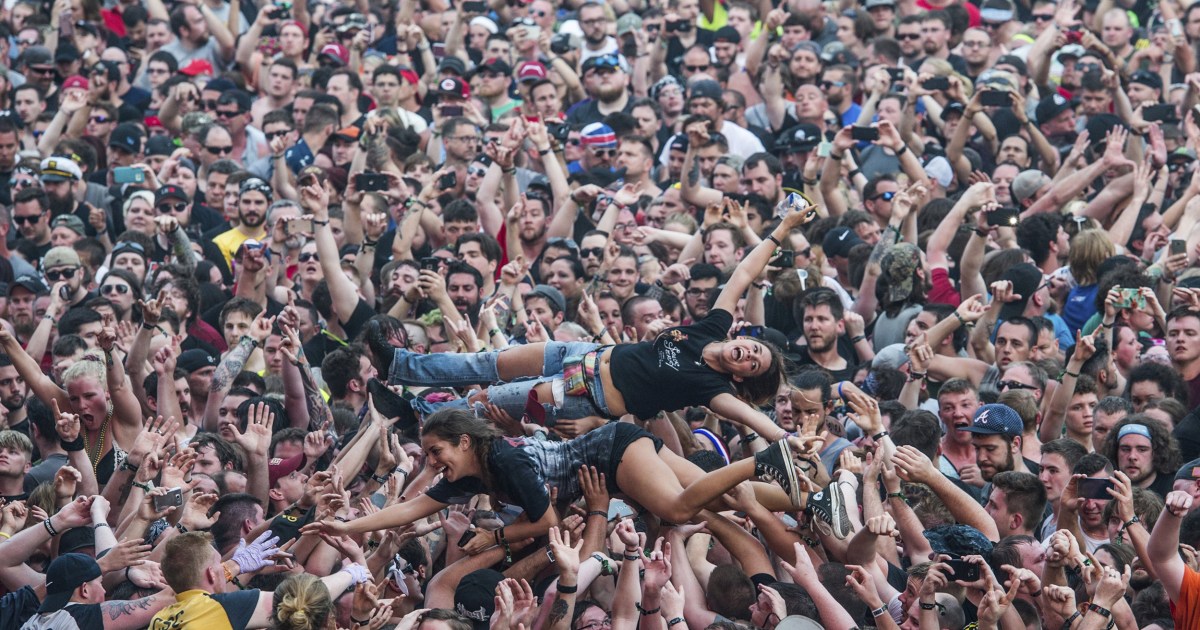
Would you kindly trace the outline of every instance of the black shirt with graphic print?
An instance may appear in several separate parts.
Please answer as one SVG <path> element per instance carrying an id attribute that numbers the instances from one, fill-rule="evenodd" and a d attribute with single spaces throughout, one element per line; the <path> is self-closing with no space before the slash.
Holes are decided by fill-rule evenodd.
<path id="1" fill-rule="evenodd" d="M 696 405 L 708 405 L 717 396 L 724 393 L 735 394 L 730 376 L 716 371 L 704 363 L 702 354 L 704 347 L 711 343 L 725 341 L 733 321 L 732 313 L 721 309 L 712 309 L 707 317 L 693 324 L 665 330 L 652 342 L 619 345 L 614 347 L 611 356 L 611 373 L 614 385 L 624 399 L 627 411 L 643 419 L 652 418 L 661 411 L 673 411 Z"/>

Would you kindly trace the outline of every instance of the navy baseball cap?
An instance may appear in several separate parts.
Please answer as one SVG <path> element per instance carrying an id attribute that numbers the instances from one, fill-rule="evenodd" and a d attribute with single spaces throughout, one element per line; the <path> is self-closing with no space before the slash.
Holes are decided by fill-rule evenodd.
<path id="1" fill-rule="evenodd" d="M 1016 411 L 1006 405 L 1000 404 L 988 404 L 980 407 L 976 412 L 971 426 L 958 429 L 960 430 L 983 435 L 1006 435 L 1012 437 L 1021 436 L 1023 431 L 1023 423 Z"/>
<path id="2" fill-rule="evenodd" d="M 46 573 L 46 595 L 38 609 L 39 613 L 53 612 L 64 608 L 69 601 L 74 590 L 103 575 L 96 561 L 89 556 L 78 553 L 66 553 L 53 560 L 50 564 Z"/>

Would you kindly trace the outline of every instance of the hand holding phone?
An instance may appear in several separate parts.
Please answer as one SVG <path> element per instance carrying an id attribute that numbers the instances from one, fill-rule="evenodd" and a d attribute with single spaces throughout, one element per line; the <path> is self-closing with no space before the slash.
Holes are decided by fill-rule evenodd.
<path id="1" fill-rule="evenodd" d="M 879 140 L 879 132 L 877 128 L 873 127 L 868 127 L 855 125 L 851 129 L 852 140 L 860 141 L 873 142 Z"/>

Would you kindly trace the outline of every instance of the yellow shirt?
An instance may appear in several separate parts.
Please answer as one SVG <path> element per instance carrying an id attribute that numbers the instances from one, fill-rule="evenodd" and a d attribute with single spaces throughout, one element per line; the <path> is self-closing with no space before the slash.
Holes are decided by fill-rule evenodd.
<path id="1" fill-rule="evenodd" d="M 237 251 L 245 241 L 251 238 L 261 241 L 266 238 L 266 234 L 265 230 L 260 230 L 258 234 L 249 236 L 245 234 L 237 228 L 233 228 L 213 238 L 213 242 L 221 252 L 225 260 L 227 268 L 232 269 L 232 260 Z"/>

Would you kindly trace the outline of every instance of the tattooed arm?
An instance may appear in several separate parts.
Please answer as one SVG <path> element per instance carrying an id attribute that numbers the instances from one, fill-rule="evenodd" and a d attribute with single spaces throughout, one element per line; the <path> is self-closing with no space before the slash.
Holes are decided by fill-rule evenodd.
<path id="1" fill-rule="evenodd" d="M 175 602 L 175 594 L 170 588 L 166 588 L 154 595 L 135 600 L 127 600 L 107 601 L 99 604 L 105 630 L 135 630 L 148 626 L 153 618 L 159 611 Z"/>
<path id="2" fill-rule="evenodd" d="M 681 196 L 683 200 L 699 207 L 704 207 L 708 205 L 721 202 L 723 195 L 720 191 L 703 186 L 701 182 L 701 175 L 700 164 L 696 154 L 698 147 L 696 142 L 689 142 L 682 169 L 683 174 L 681 185 Z"/>
<path id="3" fill-rule="evenodd" d="M 326 420 L 332 421 L 332 412 L 322 395 L 320 390 L 308 366 L 307 357 L 301 355 L 300 359 L 303 365 L 299 367 L 299 372 L 304 391 L 304 401 L 308 414 L 309 422 L 307 430 L 312 431 L 318 430 Z"/>
<path id="4" fill-rule="evenodd" d="M 233 380 L 242 370 L 246 362 L 255 348 L 253 341 L 247 336 L 243 336 L 236 346 L 230 350 L 213 374 L 209 390 L 209 394 L 204 413 L 202 430 L 214 433 L 218 431 L 218 411 L 221 403 L 231 388 Z"/>

